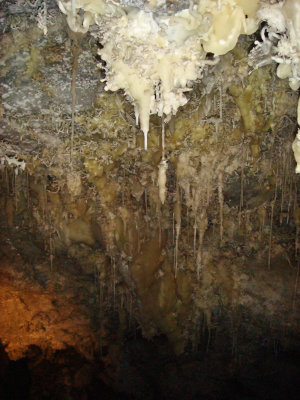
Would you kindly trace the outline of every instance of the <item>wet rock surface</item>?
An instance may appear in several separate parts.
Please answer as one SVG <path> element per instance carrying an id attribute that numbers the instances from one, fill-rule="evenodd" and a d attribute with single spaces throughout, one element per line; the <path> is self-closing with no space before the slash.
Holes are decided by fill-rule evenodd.
<path id="1" fill-rule="evenodd" d="M 152 116 L 148 152 L 143 150 L 143 137 L 135 125 L 133 109 L 121 94 L 103 91 L 103 75 L 97 65 L 97 43 L 88 35 L 81 38 L 76 79 L 76 104 L 74 118 L 74 136 L 72 141 L 72 104 L 71 85 L 74 56 L 74 38 L 70 37 L 63 18 L 51 2 L 50 12 L 53 16 L 46 35 L 37 27 L 36 10 L 29 11 L 27 3 L 4 2 L 10 13 L 0 16 L 0 23 L 5 27 L 1 36 L 0 171 L 0 309 L 1 373 L 3 398 L 38 399 L 85 399 L 100 398 L 175 399 L 297 399 L 299 363 L 299 197 L 291 147 L 296 128 L 296 95 L 289 90 L 287 82 L 275 78 L 275 67 L 270 65 L 248 75 L 247 51 L 255 38 L 241 39 L 237 47 L 220 61 L 190 95 L 189 103 L 166 125 L 166 155 L 168 163 L 165 204 L 160 204 L 158 170 L 162 155 L 161 120 Z M 14 389 L 11 377 L 20 377 L 22 395 Z"/>

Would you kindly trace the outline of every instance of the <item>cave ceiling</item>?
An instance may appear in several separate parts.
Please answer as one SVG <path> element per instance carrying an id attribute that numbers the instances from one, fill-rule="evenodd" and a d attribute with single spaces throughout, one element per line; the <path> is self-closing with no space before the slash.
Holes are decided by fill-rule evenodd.
<path id="1" fill-rule="evenodd" d="M 289 346 L 299 346 L 299 240 L 300 219 L 298 187 L 299 182 L 300 140 L 297 135 L 298 90 L 300 83 L 300 53 L 299 1 L 204 0 L 200 2 L 124 0 L 107 2 L 93 0 L 59 1 L 1 0 L 0 5 L 0 185 L 1 241 L 0 338 L 10 358 L 16 360 L 24 356 L 32 344 L 48 354 L 73 346 L 88 359 L 105 347 L 104 363 L 119 365 L 121 348 L 129 332 L 139 332 L 146 340 L 164 334 L 176 354 L 203 346 L 206 350 L 228 345 L 233 353 L 242 354 L 271 333 Z M 108 379 L 117 383 L 118 378 L 113 372 Z"/>

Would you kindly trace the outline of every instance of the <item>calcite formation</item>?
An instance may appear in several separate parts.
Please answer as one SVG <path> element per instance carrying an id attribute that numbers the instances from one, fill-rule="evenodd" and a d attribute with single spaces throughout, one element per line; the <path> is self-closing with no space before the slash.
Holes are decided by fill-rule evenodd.
<path id="1" fill-rule="evenodd" d="M 69 378 L 60 359 L 71 349 L 92 368 L 108 384 L 134 398 L 194 398 L 205 397 L 222 398 L 224 386 L 215 385 L 216 379 L 233 381 L 241 376 L 256 398 L 265 398 L 265 387 L 258 394 L 252 377 L 268 357 L 283 368 L 279 354 L 295 354 L 299 344 L 299 241 L 300 217 L 294 155 L 299 162 L 299 137 L 295 135 L 299 125 L 297 25 L 298 2 L 256 1 L 202 1 L 198 3 L 125 1 L 115 2 L 85 1 L 61 2 L 60 11 L 54 1 L 17 5 L 9 0 L 8 15 L 0 15 L 1 35 L 0 208 L 0 337 L 4 353 L 12 360 L 29 360 L 35 378 L 48 362 L 55 362 L 67 398 L 88 398 L 92 376 L 71 364 Z M 143 135 L 149 130 L 146 152 Z M 156 368 L 154 375 L 146 367 L 150 365 Z M 143 132 L 137 126 L 137 116 Z"/>
<path id="2" fill-rule="evenodd" d="M 258 6 L 257 0 L 248 5 L 244 2 L 227 0 L 222 2 L 208 1 L 190 4 L 189 8 L 184 8 L 174 13 L 168 13 L 168 4 L 164 2 L 157 5 L 144 3 L 142 7 L 133 7 L 126 3 L 118 5 L 104 2 L 92 1 L 79 1 L 59 2 L 61 10 L 67 14 L 67 18 L 70 28 L 75 31 L 85 32 L 91 23 L 96 23 L 99 27 L 99 34 L 95 33 L 104 47 L 99 53 L 106 64 L 106 90 L 114 90 L 123 89 L 135 105 L 135 112 L 136 122 L 140 121 L 141 128 L 145 136 L 145 148 L 147 148 L 147 136 L 149 129 L 149 114 L 156 114 L 167 119 L 186 103 L 187 99 L 184 93 L 190 90 L 192 82 L 201 78 L 206 66 L 215 64 L 218 60 L 217 56 L 222 55 L 233 49 L 241 33 L 250 34 L 256 30 L 255 12 Z M 207 54 L 212 52 L 215 56 L 214 60 L 205 59 Z M 80 9 L 85 10 L 82 19 L 77 14 Z"/>
<path id="3" fill-rule="evenodd" d="M 133 4 L 125 2 L 121 4 L 95 0 L 71 1 L 58 1 L 61 10 L 66 14 L 69 27 L 76 32 L 86 32 L 91 24 L 96 24 L 100 28 L 93 33 L 104 46 L 99 53 L 106 64 L 106 90 L 116 91 L 122 88 L 134 104 L 136 123 L 140 120 L 140 125 L 145 137 L 145 149 L 147 149 L 147 137 L 149 130 L 149 114 L 157 114 L 166 120 L 188 101 L 184 93 L 190 90 L 193 82 L 202 78 L 208 67 L 220 61 L 218 56 L 223 55 L 234 48 L 241 34 L 251 35 L 256 31 L 261 21 L 267 21 L 269 28 L 263 28 L 262 42 L 256 42 L 256 47 L 252 53 L 256 66 L 260 65 L 256 60 L 257 53 L 279 63 L 277 74 L 280 78 L 289 78 L 291 89 L 298 90 L 300 83 L 300 65 L 299 54 L 300 32 L 299 26 L 300 2 L 292 0 L 281 2 L 233 0 L 203 0 L 190 2 L 189 7 L 182 5 L 179 11 L 170 12 L 168 2 Z M 213 60 L 206 59 L 209 52 L 215 56 Z M 80 10 L 84 11 L 83 15 L 79 15 Z M 275 38 L 278 43 L 271 42 Z"/>

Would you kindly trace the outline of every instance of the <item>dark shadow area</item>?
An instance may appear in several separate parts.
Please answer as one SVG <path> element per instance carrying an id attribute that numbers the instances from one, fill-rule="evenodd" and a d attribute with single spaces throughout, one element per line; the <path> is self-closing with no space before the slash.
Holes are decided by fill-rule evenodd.
<path id="1" fill-rule="evenodd" d="M 150 341 L 138 337 L 129 339 L 123 347 L 120 364 L 115 364 L 117 378 L 113 383 L 110 372 L 98 355 L 92 360 L 87 360 L 71 348 L 63 351 L 58 351 L 46 359 L 37 346 L 31 346 L 26 357 L 16 361 L 9 360 L 2 345 L 0 351 L 1 364 L 0 369 L 1 375 L 0 398 L 4 400 L 86 400 L 90 399 L 117 400 L 135 399 L 148 400 L 156 399 L 219 400 L 291 400 L 299 398 L 300 385 L 299 381 L 300 363 L 299 351 L 284 351 L 278 346 L 273 352 L 268 349 L 263 349 L 255 355 L 243 360 L 234 360 L 229 352 L 220 353 L 204 352 L 188 353 L 178 356 L 174 355 L 166 337 L 160 336 Z"/>
<path id="2" fill-rule="evenodd" d="M 0 398 L 4 400 L 30 400 L 30 392 L 31 380 L 30 373 L 26 357 L 16 361 L 9 360 L 1 343 L 0 344 Z"/>

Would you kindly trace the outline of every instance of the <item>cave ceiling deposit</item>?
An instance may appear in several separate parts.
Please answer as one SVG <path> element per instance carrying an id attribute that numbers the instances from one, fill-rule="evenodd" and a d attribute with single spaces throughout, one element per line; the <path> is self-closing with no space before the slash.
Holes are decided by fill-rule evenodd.
<path id="1" fill-rule="evenodd" d="M 298 343 L 294 333 L 299 331 L 299 285 L 300 213 L 298 192 L 300 165 L 300 107 L 298 99 L 300 83 L 300 0 L 201 0 L 197 1 L 157 0 L 35 0 L 0 0 L 0 204 L 1 222 L 0 237 L 2 309 L 0 316 L 0 339 L 11 359 L 21 359 L 31 344 L 51 353 L 71 346 L 90 360 L 102 346 L 106 351 L 103 363 L 117 365 L 114 371 L 122 371 L 119 355 L 130 332 L 139 332 L 147 340 L 163 333 L 178 355 L 188 349 L 229 348 L 230 354 L 245 354 L 266 336 L 279 337 L 292 345 Z"/>

